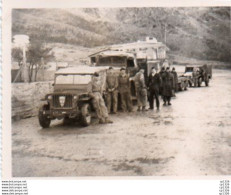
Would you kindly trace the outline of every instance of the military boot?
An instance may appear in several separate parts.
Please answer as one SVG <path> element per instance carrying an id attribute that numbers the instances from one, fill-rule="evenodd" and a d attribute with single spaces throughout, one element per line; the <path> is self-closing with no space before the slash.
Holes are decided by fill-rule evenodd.
<path id="1" fill-rule="evenodd" d="M 105 124 L 105 119 L 104 121 L 101 117 L 99 120 L 99 124 Z"/>
<path id="2" fill-rule="evenodd" d="M 105 123 L 112 123 L 114 122 L 109 119 L 107 117 L 105 120 Z"/>
<path id="3" fill-rule="evenodd" d="M 143 106 L 142 109 L 142 111 L 147 111 L 149 110 L 145 108 L 147 107 Z"/>

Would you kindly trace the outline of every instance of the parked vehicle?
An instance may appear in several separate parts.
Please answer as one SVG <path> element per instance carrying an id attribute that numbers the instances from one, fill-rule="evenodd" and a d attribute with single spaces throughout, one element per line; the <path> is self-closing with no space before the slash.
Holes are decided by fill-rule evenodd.
<path id="1" fill-rule="evenodd" d="M 120 70 L 122 67 L 126 69 L 126 71 L 129 75 L 131 79 L 130 78 L 131 86 L 131 91 L 132 99 L 135 100 L 136 98 L 135 86 L 133 78 L 139 69 L 135 55 L 132 53 L 122 51 L 106 50 L 107 51 L 103 51 L 90 55 L 89 58 L 90 56 L 91 65 L 93 65 L 96 67 L 107 67 L 105 68 L 113 67 L 115 74 L 119 74 Z"/>
<path id="2" fill-rule="evenodd" d="M 50 126 L 51 120 L 58 119 L 64 119 L 64 123 L 69 120 L 79 120 L 84 127 L 90 125 L 93 111 L 94 111 L 91 101 L 92 99 L 89 95 L 90 92 L 92 92 L 92 75 L 96 72 L 98 72 L 101 78 L 102 82 L 102 86 L 105 87 L 106 75 L 106 68 L 98 67 L 78 66 L 75 68 L 66 68 L 58 70 L 55 74 L 54 85 L 54 92 L 46 95 L 43 101 L 46 101 L 39 110 L 39 114 L 38 116 L 40 125 L 44 128 L 48 128 Z"/>
<path id="3" fill-rule="evenodd" d="M 122 51 L 106 50 L 107 51 L 103 51 L 90 55 L 89 58 L 90 56 L 91 65 L 93 65 L 97 67 L 99 66 L 104 67 L 113 67 L 119 71 L 119 69 L 123 67 L 126 68 L 127 72 L 130 76 L 134 76 L 136 73 L 138 69 L 137 62 L 134 54 L 132 53 Z"/>
<path id="4" fill-rule="evenodd" d="M 205 86 L 207 86 L 209 85 L 209 81 L 212 77 L 212 66 L 210 65 L 187 65 L 185 68 L 185 72 L 183 76 L 188 78 L 189 82 L 189 86 L 192 87 L 192 86 L 196 87 L 200 87 L 203 81 L 204 83 L 205 81 Z"/>
<path id="5" fill-rule="evenodd" d="M 178 91 L 188 90 L 187 89 L 189 84 L 188 80 L 189 81 L 187 77 L 182 76 L 178 76 Z"/>

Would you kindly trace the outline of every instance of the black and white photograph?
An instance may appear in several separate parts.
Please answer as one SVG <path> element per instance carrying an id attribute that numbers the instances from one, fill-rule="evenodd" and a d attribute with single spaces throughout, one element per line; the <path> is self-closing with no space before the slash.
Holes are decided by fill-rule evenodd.
<path id="1" fill-rule="evenodd" d="M 7 66 L 11 71 L 11 133 L 12 177 L 130 177 L 145 176 L 160 177 L 231 176 L 231 7 L 115 7 L 41 8 L 13 8 L 11 14 L 11 64 Z"/>

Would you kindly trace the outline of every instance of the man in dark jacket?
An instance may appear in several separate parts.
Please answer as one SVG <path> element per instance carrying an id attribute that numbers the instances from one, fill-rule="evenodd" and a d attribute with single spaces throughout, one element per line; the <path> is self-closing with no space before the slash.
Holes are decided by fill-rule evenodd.
<path id="1" fill-rule="evenodd" d="M 167 67 L 166 70 L 166 72 L 162 74 L 162 78 L 163 84 L 162 83 L 163 90 L 162 92 L 164 103 L 165 106 L 167 102 L 169 106 L 170 104 L 171 106 L 170 100 L 171 102 L 171 98 L 173 95 L 172 91 L 174 86 L 174 78 L 172 74 L 169 69 L 171 68 Z"/>
<path id="2" fill-rule="evenodd" d="M 159 110 L 159 96 L 160 88 L 162 83 L 161 79 L 160 74 L 156 72 L 155 68 L 153 66 L 151 74 L 149 76 L 148 81 L 148 85 L 150 93 L 149 101 L 150 107 L 150 109 L 154 109 L 154 99 L 155 97 L 156 101 L 157 110 Z"/>
<path id="3" fill-rule="evenodd" d="M 125 69 L 126 68 L 121 68 L 120 70 L 120 74 L 118 78 L 118 87 L 121 99 L 121 104 L 122 110 L 123 112 L 127 112 L 127 111 L 131 112 L 133 111 L 132 104 L 130 89 L 130 85 L 129 76 L 126 74 Z"/>
<path id="4" fill-rule="evenodd" d="M 165 72 L 165 67 L 162 67 L 160 72 L 159 73 L 159 74 L 162 80 L 162 77 Z M 163 88 L 162 84 L 163 86 L 163 83 L 161 83 L 159 94 L 162 96 L 164 96 L 162 94 Z"/>
<path id="5" fill-rule="evenodd" d="M 176 70 L 175 72 L 175 67 L 172 68 L 172 72 L 174 79 L 174 92 L 177 92 L 178 90 L 178 76 Z"/>

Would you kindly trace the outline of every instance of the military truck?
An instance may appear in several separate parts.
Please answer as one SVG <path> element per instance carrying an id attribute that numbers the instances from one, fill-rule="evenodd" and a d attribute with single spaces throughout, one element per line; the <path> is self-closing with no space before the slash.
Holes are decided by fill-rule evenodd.
<path id="1" fill-rule="evenodd" d="M 72 119 L 73 121 L 79 120 L 83 126 L 87 126 L 91 124 L 92 115 L 94 110 L 92 104 L 92 99 L 89 95 L 90 92 L 92 92 L 92 77 L 95 72 L 98 72 L 100 76 L 103 88 L 105 88 L 106 76 L 106 67 L 98 67 L 78 66 L 58 70 L 55 74 L 54 84 L 54 88 L 53 93 L 47 94 L 44 99 L 41 100 L 46 102 L 40 107 L 38 115 L 39 122 L 42 128 L 47 128 L 50 126 L 51 120 L 58 119 L 64 119 L 64 123 Z"/>
<path id="2" fill-rule="evenodd" d="M 136 99 L 135 86 L 133 79 L 133 78 L 139 69 L 135 55 L 133 53 L 121 51 L 109 50 L 104 51 L 98 52 L 89 56 L 90 58 L 91 65 L 93 65 L 96 67 L 107 67 L 105 68 L 113 67 L 115 74 L 117 74 L 119 75 L 120 70 L 122 67 L 126 69 L 126 71 L 129 75 L 131 79 L 130 78 L 131 84 L 131 91 L 132 99 L 134 100 Z"/>
<path id="3" fill-rule="evenodd" d="M 127 52 L 110 50 L 108 50 L 104 51 L 98 52 L 89 56 L 90 58 L 91 65 L 98 66 L 104 66 L 109 67 L 109 66 L 113 67 L 118 70 L 123 67 L 126 68 L 127 72 L 132 76 L 136 73 L 138 68 L 136 60 L 134 54 L 132 53 Z"/>
<path id="4" fill-rule="evenodd" d="M 192 86 L 196 87 L 200 87 L 203 81 L 207 87 L 209 84 L 209 80 L 212 79 L 212 66 L 210 65 L 206 65 L 206 64 L 204 65 L 186 65 L 185 68 L 185 74 L 184 72 L 183 76 L 188 78 L 189 82 L 189 86 L 192 87 Z"/>

